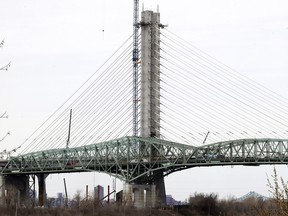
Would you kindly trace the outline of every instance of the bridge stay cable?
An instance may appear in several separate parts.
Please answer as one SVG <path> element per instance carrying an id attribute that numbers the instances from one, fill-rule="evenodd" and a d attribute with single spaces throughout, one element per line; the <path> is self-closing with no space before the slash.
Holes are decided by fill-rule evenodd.
<path id="1" fill-rule="evenodd" d="M 247 104 L 250 106 L 248 107 L 253 113 L 255 110 L 255 114 L 259 115 L 259 120 L 263 122 L 263 123 L 267 123 L 267 119 L 266 122 L 264 122 L 259 114 L 259 110 L 257 109 L 257 105 L 258 104 L 254 104 L 254 106 L 249 105 L 248 102 L 245 102 L 245 97 L 242 96 L 238 97 L 234 97 L 234 95 L 237 96 L 237 94 L 234 94 L 233 96 L 234 98 L 232 99 L 236 99 L 239 104 L 244 107 L 242 111 L 244 111 L 244 108 L 247 109 Z M 211 93 L 209 94 L 212 94 L 219 98 L 219 102 L 218 105 L 222 103 L 220 102 L 226 99 L 223 97 L 218 96 L 213 93 L 215 92 L 213 91 L 218 90 L 222 91 L 220 92 L 226 94 L 226 91 L 223 91 L 217 87 L 215 90 L 215 85 L 211 88 L 211 86 L 206 86 L 209 88 L 204 88 L 206 89 L 202 92 L 202 98 L 204 98 L 203 95 L 208 91 L 211 89 Z M 185 71 L 187 71 L 183 68 L 179 68 L 178 70 L 180 71 L 178 77 L 183 75 L 181 74 Z M 174 65 L 178 65 L 177 64 L 176 62 L 172 62 L 171 66 L 166 70 L 171 70 L 171 67 L 172 69 Z M 231 101 L 231 98 L 230 101 L 228 104 L 233 105 L 234 102 L 235 104 L 235 101 Z M 197 82 L 195 82 L 192 80 L 191 79 L 191 83 L 194 83 L 194 85 L 197 85 Z M 197 95 L 193 97 L 193 99 L 194 101 L 196 97 L 197 99 Z M 175 82 L 173 83 L 177 82 L 176 79 L 171 79 Z M 267 110 L 264 109 L 263 113 L 262 114 L 266 111 L 266 113 L 268 113 Z M 214 109 L 213 112 L 217 112 L 218 111 Z M 178 90 L 181 92 L 182 87 Z M 228 96 L 232 96 L 229 92 Z M 205 80 L 206 79 L 202 79 L 203 83 Z M 185 101 L 189 100 L 189 98 L 188 97 Z M 170 94 L 173 94 L 173 92 L 170 92 Z M 215 83 L 215 80 L 213 80 L 214 82 L 212 83 Z M 205 106 L 203 106 L 203 107 L 205 110 Z M 231 105 L 232 109 L 234 108 Z M 236 108 L 239 110 L 239 107 Z M 171 64 L 171 60 L 169 60 L 170 62 Z M 210 97 L 207 97 L 204 99 L 208 98 Z M 282 119 L 280 118 L 278 117 L 278 119 Z M 187 72 L 189 73 L 188 69 Z M 208 114 L 209 116 L 209 113 L 205 113 Z M 275 122 L 275 119 L 271 119 L 274 120 Z M 196 78 L 198 78 L 197 75 Z M 201 100 L 200 103 L 202 103 Z M 263 107 L 259 106 L 258 107 L 262 107 L 261 108 Z M 250 119 L 246 120 L 249 121 L 249 120 Z M 204 110 L 199 110 L 202 111 Z"/>
<path id="2" fill-rule="evenodd" d="M 87 114 L 88 113 L 89 113 L 85 107 L 83 108 L 82 106 L 82 110 L 80 107 L 82 113 L 84 113 L 86 116 Z M 83 121 L 83 114 L 82 114 L 80 113 L 81 114 L 76 116 L 79 120 L 79 118 L 82 119 L 82 123 Z M 75 125 L 79 125 L 74 129 L 78 132 L 78 130 L 77 130 L 79 126 L 80 125 L 76 123 L 78 123 L 77 121 L 73 121 L 77 124 Z M 62 133 L 65 133 L 66 131 L 66 130 L 63 126 L 62 128 Z M 94 97 L 89 97 L 92 98 L 92 100 L 88 100 L 90 101 L 94 102 L 93 101 L 93 98 L 96 98 Z M 98 101 L 97 105 L 99 102 L 101 105 L 101 101 Z M 78 106 L 75 107 L 77 111 L 77 107 L 79 110 Z M 121 74 L 121 70 L 120 73 L 118 74 Z M 118 92 L 121 93 L 121 91 Z M 109 95 L 110 94 L 106 95 L 109 96 Z M 123 78 L 122 80 L 124 81 Z M 91 116 L 90 117 L 91 119 Z M 61 128 L 61 125 L 60 126 Z M 57 131 L 58 133 L 58 130 Z"/>
<path id="3" fill-rule="evenodd" d="M 233 93 L 233 95 L 238 95 L 239 98 L 245 100 L 245 103 L 248 102 L 247 104 L 253 104 L 257 106 L 260 106 L 266 103 L 267 103 L 267 97 L 265 98 L 261 95 L 263 94 L 258 95 L 259 90 L 257 91 L 253 91 L 253 98 L 247 97 L 251 94 L 250 90 L 245 88 L 246 84 L 245 86 L 240 88 L 240 86 L 235 84 L 235 79 L 234 81 L 228 78 L 230 76 L 224 76 L 218 73 L 216 69 L 210 67 L 205 64 L 200 64 L 202 63 L 192 58 L 190 56 L 188 60 L 187 55 L 184 55 L 182 51 L 178 50 L 177 51 L 175 47 L 171 47 L 168 43 L 164 46 L 168 46 L 172 52 L 177 53 L 177 57 L 178 55 L 182 56 L 182 58 L 176 57 L 178 61 L 181 61 L 181 63 L 194 70 L 192 71 L 197 72 L 202 76 L 203 76 L 203 79 L 210 79 L 213 84 L 222 85 L 224 89 L 225 87 L 225 92 Z M 278 105 L 271 103 L 270 106 L 279 109 L 279 105 Z M 191 64 L 195 64 L 194 63 L 201 68 L 203 68 L 203 70 L 195 67 Z M 210 73 L 214 73 L 218 76 L 212 77 Z M 264 108 L 271 112 L 273 111 L 267 107 L 262 107 Z M 182 60 L 185 58 L 189 61 L 191 60 L 191 63 L 187 63 L 189 62 Z M 278 116 L 278 112 L 274 114 Z M 279 116 L 277 117 L 281 118 L 284 116 Z M 254 100 L 259 99 L 257 102 Z M 281 113 L 283 114 L 283 109 Z"/>
<path id="4" fill-rule="evenodd" d="M 230 106 L 233 110 L 238 111 L 238 115 L 239 116 L 235 115 L 235 119 L 240 119 L 239 124 L 234 124 L 235 126 L 227 124 L 225 125 L 232 128 L 230 132 L 228 131 L 230 137 L 233 133 L 235 136 L 242 135 L 254 137 L 264 137 L 262 136 L 271 137 L 276 137 L 280 135 L 282 137 L 287 137 L 287 123 L 283 120 L 288 118 L 285 110 L 283 110 L 283 107 L 279 106 L 278 102 L 269 95 L 264 94 L 263 97 L 258 98 L 257 104 L 252 100 L 250 105 L 245 100 L 247 96 L 250 100 L 253 98 L 255 89 L 252 94 L 247 95 L 248 91 L 246 89 L 251 87 L 246 87 L 243 92 L 241 91 L 244 86 L 240 86 L 240 93 L 232 95 L 238 101 L 231 102 L 231 98 L 229 104 L 229 97 L 226 96 L 225 99 L 227 101 L 227 105 L 222 101 L 224 97 L 223 96 L 231 94 L 229 89 L 225 88 L 225 83 L 227 86 L 227 82 L 230 85 L 233 84 L 236 89 L 236 84 L 230 83 L 233 78 L 230 79 L 222 79 L 226 82 L 221 81 L 222 83 L 220 87 L 225 91 L 217 97 L 215 97 L 215 106 L 219 106 L 216 104 L 224 104 L 220 106 Z M 208 96 L 203 97 L 203 94 L 210 93 L 217 93 L 216 88 L 209 87 L 210 83 L 209 81 L 205 81 L 208 75 L 202 74 L 201 81 L 200 83 L 198 78 L 193 80 L 192 75 L 189 75 L 189 70 L 191 74 L 196 69 L 192 70 L 189 66 L 193 63 L 186 63 L 187 69 L 182 69 L 186 67 L 181 62 L 177 63 L 177 61 L 171 62 L 171 59 L 177 58 L 181 58 L 180 61 L 184 61 L 181 59 L 188 59 L 191 55 L 186 54 L 180 47 L 176 55 L 174 51 L 168 50 L 167 52 L 167 46 L 165 46 L 166 40 L 162 39 L 161 57 L 163 61 L 161 64 L 162 68 L 161 73 L 167 75 L 168 73 L 170 79 L 162 76 L 162 89 L 169 86 L 170 92 L 177 93 L 177 98 L 174 94 L 173 100 L 171 96 L 169 101 L 174 101 L 175 97 L 177 102 L 182 101 L 186 102 L 192 99 L 193 101 L 193 93 L 190 92 L 196 91 L 200 95 L 194 94 L 195 97 L 201 98 L 205 101 L 210 100 Z M 203 85 L 207 87 L 199 88 L 193 89 L 186 84 L 190 82 L 193 86 L 196 85 Z M 175 85 L 173 89 L 173 86 L 177 81 L 178 83 L 177 87 L 180 86 L 183 90 L 181 95 L 181 90 L 175 90 Z M 199 113 L 203 112 L 204 102 L 202 103 L 198 101 L 201 105 L 198 109 Z M 177 109 L 174 109 L 174 113 L 181 113 L 183 109 L 178 106 Z M 197 109 L 197 103 L 192 104 L 188 102 L 187 105 Z M 183 91 L 187 91 L 187 94 L 191 94 L 191 97 L 183 97 Z M 235 132 L 235 127 L 237 127 L 240 126 L 244 129 L 241 131 Z M 217 69 L 212 68 L 209 66 L 210 69 L 205 71 L 205 73 L 212 72 Z M 244 115 L 247 120 L 244 125 L 243 118 L 241 123 L 241 115 Z M 277 110 L 276 114 L 272 113 L 270 106 Z M 253 127 L 255 132 L 252 131 L 252 133 L 245 129 Z M 178 78 L 184 75 L 183 70 L 187 70 L 186 77 Z M 221 118 L 226 121 L 228 116 L 224 114 Z M 213 81 L 214 86 L 217 82 L 217 75 Z M 206 65 L 200 67 L 200 69 L 205 70 L 203 68 L 207 69 Z M 181 118 L 181 121 L 185 120 L 190 121 L 187 119 Z M 246 82 L 242 77 L 242 83 Z M 259 88 L 257 93 L 261 91 L 261 88 Z M 226 128 L 222 123 L 221 127 Z M 187 129 L 182 130 L 188 133 Z M 222 119 L 218 119 L 220 124 Z M 277 130 L 278 125 L 281 130 Z M 166 78 L 166 84 L 163 82 Z M 180 81 L 182 85 L 178 85 Z M 211 103 L 207 105 L 207 106 L 211 106 Z M 250 111 L 247 111 L 247 107 L 248 107 Z M 191 111 L 190 115 L 192 116 L 193 114 Z M 176 129 L 175 127 L 170 133 Z M 188 47 L 189 44 L 183 47 Z M 212 114 L 215 111 L 211 110 Z M 255 88 L 258 86 L 251 86 Z M 218 118 L 216 114 L 215 119 Z M 168 52 L 170 56 L 166 54 Z M 175 67 L 179 68 L 175 70 Z M 253 112 L 253 115 L 249 114 Z M 248 125 L 247 122 L 251 122 Z M 164 89 L 161 93 L 163 94 Z M 232 72 L 232 77 L 234 76 Z M 244 105 L 242 104 L 244 100 Z M 190 58 L 194 58 L 193 56 Z M 239 99 L 239 95 L 241 96 Z M 166 101 L 162 102 L 162 104 Z M 161 127 L 163 128 L 163 124 Z M 230 112 L 227 113 L 231 114 Z"/>
<path id="5" fill-rule="evenodd" d="M 78 126 L 78 130 L 76 135 L 75 133 L 75 137 L 78 134 L 82 134 L 89 133 L 84 131 L 88 131 L 92 128 L 96 126 L 94 125 L 105 120 L 105 116 L 107 116 L 109 112 L 109 110 L 111 110 L 113 106 L 109 107 L 109 103 L 103 103 L 103 101 L 105 101 L 104 97 L 103 100 L 95 100 L 95 102 L 92 102 L 93 104 L 88 107 L 89 111 L 87 111 L 82 115 L 84 115 L 86 120 L 83 121 L 81 115 L 79 118 L 80 123 Z M 123 79 L 121 79 L 126 85 L 122 85 L 112 90 L 106 94 L 104 95 L 107 97 L 116 104 L 123 99 L 125 99 L 125 96 L 129 96 L 129 92 L 124 94 L 123 90 L 120 89 L 127 89 L 129 86 L 126 84 L 130 77 L 126 78 L 123 77 Z M 99 112 L 105 112 L 105 114 L 99 116 L 99 119 L 95 120 L 94 118 L 91 118 L 91 115 L 96 115 L 94 114 Z M 97 106 L 93 106 L 94 103 L 98 105 Z M 104 105 L 102 107 L 101 103 L 101 101 Z M 114 85 L 116 84 L 113 81 Z M 74 143 L 74 145 L 78 145 L 76 144 Z M 111 85 L 113 86 L 112 82 Z M 121 106 L 117 106 L 120 107 L 121 109 Z M 105 125 L 104 121 L 103 124 Z"/>
<path id="6" fill-rule="evenodd" d="M 40 127 L 26 139 L 22 144 L 24 148 L 21 153 L 21 154 L 25 152 L 32 151 L 37 149 L 40 150 L 43 146 L 36 145 L 37 142 L 45 140 L 47 138 L 42 138 L 46 136 L 46 135 L 51 136 L 51 132 L 55 132 L 55 128 L 53 131 L 53 127 L 59 129 L 64 123 L 65 115 L 70 108 L 71 107 L 76 107 L 76 104 L 84 98 L 91 90 L 94 86 L 103 84 L 108 81 L 103 80 L 103 75 L 107 74 L 106 77 L 112 76 L 116 73 L 115 68 L 113 73 L 113 68 L 107 69 L 108 68 L 107 64 L 114 64 L 110 62 L 119 60 L 119 57 L 116 56 L 124 50 L 125 52 L 122 53 L 122 56 L 127 56 L 127 50 L 130 49 L 131 51 L 131 41 L 127 47 L 127 43 L 131 40 L 130 36 L 113 55 L 84 83 L 76 92 L 65 101 L 65 103 L 60 106 L 43 124 L 39 126 Z M 62 108 L 63 112 L 55 118 L 56 114 L 60 112 Z M 48 147 L 57 148 L 56 144 Z M 58 140 L 57 136 L 55 136 L 53 141 Z M 96 77 L 96 79 L 92 80 L 92 77 Z M 72 104 L 67 105 L 69 101 Z M 74 101 L 71 100 L 76 97 Z M 65 109 L 64 105 L 68 107 Z M 44 128 L 45 125 L 49 127 Z M 87 89 L 87 85 L 91 85 L 88 87 Z M 52 117 L 55 117 L 54 121 Z M 40 131 L 41 128 L 44 131 Z M 131 62 L 131 57 L 129 59 Z M 76 115 L 74 118 L 78 117 Z M 117 81 L 120 82 L 120 79 Z M 58 126 L 54 126 L 58 124 Z M 130 69 L 125 68 L 128 70 Z M 127 59 L 128 62 L 128 56 Z M 64 132 L 67 133 L 67 131 Z M 107 78 L 110 79 L 112 78 Z"/>
<path id="7" fill-rule="evenodd" d="M 231 77 L 235 79 L 245 87 L 245 86 L 251 89 L 252 90 L 256 90 L 256 93 L 258 93 L 258 96 L 262 97 L 263 91 L 265 96 L 269 96 L 269 98 L 273 99 L 277 96 L 277 100 L 283 105 L 287 105 L 288 99 L 264 86 L 260 83 L 255 82 L 255 81 L 232 68 L 203 51 L 198 48 L 189 42 L 172 32 L 167 29 L 165 29 L 165 33 L 162 30 L 162 35 L 167 33 L 169 34 L 169 39 L 170 37 L 172 41 L 177 41 L 178 45 L 180 45 L 183 49 L 188 51 L 191 55 L 188 56 L 195 56 L 200 59 L 212 65 L 216 68 L 218 68 L 221 72 L 225 73 L 228 77 Z"/>
<path id="8" fill-rule="evenodd" d="M 230 102 L 225 98 L 223 96 L 217 105 L 216 104 L 214 105 L 218 107 L 217 108 L 213 108 L 212 112 L 210 107 L 206 106 L 206 101 L 213 103 L 214 101 L 210 99 L 209 94 L 207 94 L 204 90 L 199 96 L 198 94 L 194 94 L 192 98 L 188 93 L 186 93 L 190 91 L 185 89 L 187 88 L 181 88 L 178 92 L 186 98 L 185 102 L 180 103 L 182 106 L 187 108 L 186 110 L 190 109 L 189 104 L 193 102 L 197 102 L 197 103 L 201 104 L 201 109 L 193 109 L 194 114 L 196 115 L 204 116 L 208 115 L 209 116 L 209 120 L 212 119 L 216 119 L 219 125 L 219 118 L 218 121 L 213 115 L 214 111 L 217 115 L 221 115 L 221 109 L 227 109 L 226 104 L 223 104 L 223 102 L 228 103 Z M 169 89 L 172 89 L 174 87 L 169 83 L 171 82 L 165 82 L 165 85 L 162 81 L 163 91 L 167 94 L 174 94 L 175 97 L 179 97 L 172 91 L 170 91 L 166 92 L 165 86 L 168 86 Z M 245 128 L 245 129 L 249 129 L 246 124 L 244 124 L 238 119 L 234 118 L 230 119 L 235 123 L 239 124 Z M 171 78 L 173 83 L 183 87 L 183 82 L 182 82 L 177 79 L 175 79 Z M 239 113 L 233 108 L 235 107 L 231 107 L 230 112 L 234 114 L 236 117 Z M 249 124 L 250 126 L 254 126 L 255 121 L 251 120 L 249 118 L 245 120 L 250 123 Z M 199 87 L 199 83 L 188 80 L 186 82 L 190 82 Z M 217 98 L 217 94 L 211 90 L 211 94 Z M 169 68 L 165 67 L 165 70 L 174 70 L 172 69 L 174 68 L 170 67 Z M 224 119 L 220 119 L 220 123 L 224 123 Z M 227 126 L 227 124 L 226 124 L 222 124 L 220 125 Z M 220 130 L 225 130 L 225 128 L 221 128 Z M 168 100 L 168 102 L 171 101 L 172 100 Z M 196 121 L 197 125 L 199 125 Z M 269 129 L 267 128 L 265 127 L 265 129 Z M 181 77 L 182 75 L 179 74 Z M 261 122 L 264 123 L 266 122 Z"/>

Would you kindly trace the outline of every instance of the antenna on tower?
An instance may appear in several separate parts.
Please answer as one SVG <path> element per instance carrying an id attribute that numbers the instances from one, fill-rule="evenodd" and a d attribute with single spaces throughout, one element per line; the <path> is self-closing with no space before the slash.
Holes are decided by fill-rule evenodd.
<path id="1" fill-rule="evenodd" d="M 138 36 L 139 20 L 138 22 L 139 16 L 139 0 L 134 0 L 134 4 L 133 21 L 133 68 L 133 136 L 138 136 L 138 76 L 138 62 L 139 58 L 138 43 Z"/>

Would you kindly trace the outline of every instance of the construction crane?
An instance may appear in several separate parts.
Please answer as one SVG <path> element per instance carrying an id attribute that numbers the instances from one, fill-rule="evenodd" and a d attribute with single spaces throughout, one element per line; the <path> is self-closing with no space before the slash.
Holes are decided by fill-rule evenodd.
<path id="1" fill-rule="evenodd" d="M 139 77 L 138 72 L 138 63 L 139 57 L 138 42 L 138 38 L 139 20 L 138 22 L 139 16 L 139 0 L 134 0 L 134 4 L 133 21 L 133 59 L 133 108 L 133 136 L 138 136 L 138 91 L 139 93 L 138 81 Z"/>

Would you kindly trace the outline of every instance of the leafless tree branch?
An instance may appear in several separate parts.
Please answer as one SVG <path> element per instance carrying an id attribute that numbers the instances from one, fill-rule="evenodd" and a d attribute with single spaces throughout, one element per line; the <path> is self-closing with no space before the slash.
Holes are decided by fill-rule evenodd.
<path id="1" fill-rule="evenodd" d="M 4 137 L 3 136 L 1 140 L 0 138 L 0 142 L 2 142 L 9 134 L 10 136 L 10 132 L 8 131 Z"/>
<path id="2" fill-rule="evenodd" d="M 0 117 L 1 118 L 8 118 L 8 116 L 5 111 Z"/>
<path id="3" fill-rule="evenodd" d="M 1 68 L 0 69 L 1 70 L 6 70 L 7 71 L 11 65 L 11 62 L 9 62 L 9 63 Z"/>
<path id="4" fill-rule="evenodd" d="M 4 45 L 4 38 L 0 43 L 0 47 L 3 47 Z"/>

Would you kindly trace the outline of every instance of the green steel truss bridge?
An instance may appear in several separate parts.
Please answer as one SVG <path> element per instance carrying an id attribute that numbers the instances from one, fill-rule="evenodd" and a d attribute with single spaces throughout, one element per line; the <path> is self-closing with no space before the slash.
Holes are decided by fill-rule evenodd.
<path id="1" fill-rule="evenodd" d="M 134 183 L 145 183 L 154 182 L 158 175 L 152 175 L 157 171 L 162 170 L 165 175 L 181 170 L 195 167 L 208 166 L 240 165 L 249 166 L 256 166 L 266 164 L 288 164 L 288 139 L 246 139 L 226 141 L 197 147 L 154 138 L 128 137 L 124 137 L 114 140 L 75 148 L 55 149 L 31 153 L 12 158 L 1 168 L 1 174 L 7 175 L 32 174 L 43 173 L 47 174 L 52 173 L 83 172 L 97 171 L 106 173 L 117 177 L 127 182 Z M 136 146 L 140 147 L 141 151 L 136 151 Z"/>
<path id="2" fill-rule="evenodd" d="M 37 175 L 39 188 L 39 202 L 42 207 L 46 174 L 97 171 L 112 175 L 131 185 L 139 185 L 138 192 L 144 186 L 154 184 L 158 195 L 162 203 L 166 203 L 164 177 L 174 172 L 195 167 L 233 165 L 256 166 L 266 164 L 288 164 L 288 114 L 287 110 L 288 100 L 243 76 L 180 38 L 166 29 L 160 22 L 160 14 L 143 10 L 141 22 L 134 21 L 135 31 L 141 26 L 141 34 L 134 33 L 133 56 L 133 73 L 132 75 L 131 54 L 132 44 L 129 38 L 110 59 L 102 66 L 57 110 L 21 145 L 21 153 L 6 160 L 0 160 L 0 174 L 13 180 L 15 184 L 22 181 L 26 184 L 28 175 Z M 67 115 L 70 111 L 69 128 Z"/>

